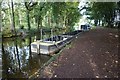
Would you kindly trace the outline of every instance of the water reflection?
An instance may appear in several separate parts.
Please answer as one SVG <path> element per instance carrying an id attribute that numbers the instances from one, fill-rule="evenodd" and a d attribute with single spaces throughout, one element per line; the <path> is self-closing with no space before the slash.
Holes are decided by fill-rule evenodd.
<path id="1" fill-rule="evenodd" d="M 49 60 L 50 56 L 43 55 L 39 55 L 31 53 L 31 45 L 30 47 L 31 42 L 33 42 L 35 37 L 34 36 L 32 37 L 29 36 L 25 38 L 15 38 L 3 39 L 2 48 L 2 66 L 3 64 L 2 71 L 3 69 L 2 76 L 4 78 L 18 78 L 27 77 L 31 75 L 39 69 L 45 62 Z"/>

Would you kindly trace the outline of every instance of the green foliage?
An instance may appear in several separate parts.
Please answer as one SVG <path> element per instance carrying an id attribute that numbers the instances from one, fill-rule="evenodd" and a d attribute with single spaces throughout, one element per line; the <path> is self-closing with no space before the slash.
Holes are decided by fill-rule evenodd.
<path id="1" fill-rule="evenodd" d="M 101 21 L 102 21 L 103 25 L 104 24 L 108 23 L 106 24 L 111 25 L 113 23 L 114 17 L 114 12 L 116 7 L 116 3 L 114 2 L 93 2 L 92 5 L 88 5 L 90 6 L 86 9 L 86 11 L 87 9 L 86 14 L 91 16 L 87 18 L 92 19 L 96 21 L 96 22 Z M 98 24 L 97 22 L 96 24 Z"/>
<path id="2" fill-rule="evenodd" d="M 9 37 L 14 36 L 11 34 L 13 34 L 11 30 L 9 29 L 11 28 L 6 28 L 2 31 L 2 35 L 5 37 Z"/>
<path id="3" fill-rule="evenodd" d="M 14 6 L 15 22 L 16 29 L 20 29 L 21 27 L 19 26 L 23 25 L 25 29 L 28 28 L 28 29 L 33 28 L 37 28 L 35 29 L 39 30 L 41 26 L 42 27 L 44 26 L 48 28 L 65 28 L 63 27 L 70 29 L 70 30 L 74 29 L 71 27 L 74 26 L 76 22 L 78 22 L 79 19 L 81 15 L 80 15 L 78 7 L 79 3 L 77 2 L 33 2 L 29 1 L 31 2 L 15 3 Z M 11 10 L 12 10 L 9 2 L 5 3 L 5 4 L 10 7 L 2 7 L 2 11 L 4 12 L 5 16 L 2 20 L 2 25 L 4 26 L 4 30 L 7 26 L 10 29 L 12 29 L 11 24 L 12 26 L 12 14 Z"/>
<path id="4" fill-rule="evenodd" d="M 63 23 L 65 18 L 65 26 L 71 26 L 71 28 L 74 24 L 75 26 L 75 23 L 79 20 L 80 14 L 78 8 L 77 8 L 79 3 L 75 2 L 71 3 L 73 2 L 55 2 L 57 3 L 53 3 L 52 8 L 53 15 L 54 17 L 54 21 L 58 24 L 60 22 L 60 18 L 63 18 Z"/>

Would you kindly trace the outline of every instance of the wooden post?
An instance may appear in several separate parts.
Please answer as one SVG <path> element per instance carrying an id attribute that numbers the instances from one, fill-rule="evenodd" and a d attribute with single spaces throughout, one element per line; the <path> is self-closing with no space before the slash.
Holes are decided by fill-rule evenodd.
<path id="1" fill-rule="evenodd" d="M 40 32 L 41 32 L 41 41 L 42 39 L 42 28 Z"/>
<path id="2" fill-rule="evenodd" d="M 51 29 L 51 37 L 53 42 L 53 37 L 52 39 L 53 35 L 53 29 Z"/>

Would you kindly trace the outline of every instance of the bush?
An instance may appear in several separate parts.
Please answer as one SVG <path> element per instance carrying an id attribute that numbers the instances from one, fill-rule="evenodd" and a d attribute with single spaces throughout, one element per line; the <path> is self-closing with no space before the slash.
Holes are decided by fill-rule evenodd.
<path id="1" fill-rule="evenodd" d="M 2 31 L 3 37 L 11 37 L 13 33 L 12 32 L 9 28 L 6 28 Z"/>

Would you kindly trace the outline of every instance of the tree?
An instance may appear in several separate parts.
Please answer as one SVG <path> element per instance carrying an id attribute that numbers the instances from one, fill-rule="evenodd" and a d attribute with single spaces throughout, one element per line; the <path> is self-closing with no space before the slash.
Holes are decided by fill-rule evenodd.
<path id="1" fill-rule="evenodd" d="M 28 28 L 29 32 L 31 27 L 30 24 L 30 12 L 37 3 L 38 2 L 34 2 L 30 1 L 31 2 L 25 2 L 26 12 L 27 16 Z"/>
<path id="2" fill-rule="evenodd" d="M 4 30 L 8 30 L 7 31 L 9 30 L 5 29 L 6 28 L 10 29 L 10 27 L 9 27 L 12 22 L 14 23 L 13 28 L 14 26 L 13 31 L 14 29 L 15 28 L 17 32 L 17 28 L 18 29 L 23 25 L 26 29 L 26 24 L 28 29 L 29 30 L 34 27 L 35 29 L 36 27 L 39 34 L 40 28 L 41 27 L 42 29 L 44 25 L 45 27 L 50 28 L 63 28 L 68 27 L 68 29 L 73 28 L 70 26 L 72 26 L 78 21 L 80 16 L 79 9 L 77 8 L 79 3 L 77 2 L 34 2 L 31 0 L 31 1 L 19 3 L 11 2 L 11 6 L 9 2 L 7 2 L 8 3 L 6 7 L 6 3 L 6 2 L 2 3 L 3 7 L 2 5 L 2 11 L 5 15 L 4 19 L 2 19 L 3 27 L 4 25 Z M 9 33 L 8 31 L 7 35 Z M 11 7 L 12 4 L 12 9 Z M 14 15 L 14 19 L 13 17 Z M 37 24 L 37 27 L 36 26 Z"/>
<path id="3" fill-rule="evenodd" d="M 1 12 L 0 13 L 0 24 L 1 22 L 0 27 L 0 32 L 2 32 L 2 16 Z M 2 3 L 0 0 L 0 5 L 1 6 Z M 1 9 L 2 8 L 0 6 L 0 12 L 1 11 Z"/>
<path id="4" fill-rule="evenodd" d="M 94 19 L 95 21 L 95 25 L 101 25 L 100 24 L 101 20 L 103 25 L 104 23 L 104 25 L 107 24 L 107 26 L 110 26 L 108 27 L 112 26 L 114 19 L 114 11 L 116 7 L 116 3 L 114 2 L 93 2 L 92 5 L 89 6 L 86 10 L 86 14 L 91 16 L 88 18 L 90 19 Z M 99 21 L 99 24 L 98 23 Z"/>
<path id="5" fill-rule="evenodd" d="M 14 11 L 14 7 L 13 0 L 11 0 L 12 10 L 12 22 L 13 26 L 12 24 L 14 33 L 16 36 L 15 25 L 15 20 Z"/>
<path id="6" fill-rule="evenodd" d="M 59 23 L 65 24 L 61 26 L 63 26 L 69 28 L 69 29 L 72 28 L 73 25 L 79 20 L 80 16 L 79 9 L 77 8 L 79 3 L 77 2 L 72 2 L 74 3 L 68 2 L 56 2 L 52 4 L 52 12 L 53 20 L 56 24 L 56 27 L 58 27 Z"/>

